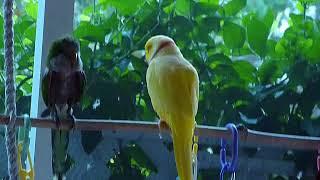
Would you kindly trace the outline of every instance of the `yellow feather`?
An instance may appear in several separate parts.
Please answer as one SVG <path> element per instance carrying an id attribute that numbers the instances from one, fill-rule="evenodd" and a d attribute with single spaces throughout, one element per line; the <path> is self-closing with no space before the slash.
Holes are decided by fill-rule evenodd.
<path id="1" fill-rule="evenodd" d="M 186 60 L 185 60 L 177 47 L 175 47 L 177 51 L 165 49 L 157 56 L 150 61 L 146 77 L 148 90 L 152 103 L 154 109 L 160 117 L 161 120 L 166 122 L 169 127 L 170 127 L 173 140 L 175 159 L 178 173 L 180 180 L 192 180 L 192 141 L 195 125 L 195 118 L 198 106 L 199 86 L 199 82 L 198 75 L 194 67 Z"/>

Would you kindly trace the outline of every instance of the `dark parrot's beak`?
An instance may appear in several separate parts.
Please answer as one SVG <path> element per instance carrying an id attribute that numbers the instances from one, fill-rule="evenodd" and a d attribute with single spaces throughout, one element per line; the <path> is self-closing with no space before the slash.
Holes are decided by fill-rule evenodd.
<path id="1" fill-rule="evenodd" d="M 77 53 L 74 53 L 71 58 L 71 64 L 74 65 L 75 65 L 77 61 L 78 55 Z"/>

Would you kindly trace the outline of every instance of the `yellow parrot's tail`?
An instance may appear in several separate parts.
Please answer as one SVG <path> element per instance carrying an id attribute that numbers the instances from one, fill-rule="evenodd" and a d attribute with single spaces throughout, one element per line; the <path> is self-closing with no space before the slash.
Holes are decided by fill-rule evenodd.
<path id="1" fill-rule="evenodd" d="M 179 178 L 181 180 L 193 180 L 192 169 L 192 140 L 194 128 L 194 120 L 181 121 L 181 118 L 179 123 L 172 123 L 171 126 L 171 131 L 172 135 L 174 152 L 176 164 L 177 169 Z"/>

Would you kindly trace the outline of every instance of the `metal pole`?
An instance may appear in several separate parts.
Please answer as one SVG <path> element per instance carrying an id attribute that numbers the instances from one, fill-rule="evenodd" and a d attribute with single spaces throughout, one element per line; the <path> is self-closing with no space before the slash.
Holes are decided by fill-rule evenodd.
<path id="1" fill-rule="evenodd" d="M 299 136 L 273 133 L 261 132 L 243 128 L 243 130 L 239 130 L 240 137 L 240 141 L 241 145 L 252 144 L 256 146 L 263 147 L 274 147 L 291 149 L 310 150 L 316 150 L 320 149 L 320 137 Z M 101 130 L 106 130 L 116 132 L 121 131 L 128 132 L 133 131 L 137 131 L 147 133 L 158 133 L 158 126 L 156 122 L 135 121 L 123 120 L 109 120 L 87 119 L 77 119 L 74 128 L 76 130 L 90 130 L 94 131 Z M 200 125 L 197 125 L 196 133 L 200 136 L 200 144 L 203 139 L 214 138 L 223 138 L 230 139 L 231 137 L 230 132 L 225 128 Z M 32 118 L 31 123 L 33 127 L 41 128 L 62 129 L 70 129 L 72 125 L 70 121 L 62 121 L 61 127 L 56 127 L 56 123 L 50 119 L 42 118 Z M 0 124 L 8 124 L 9 120 L 8 116 L 0 115 Z M 23 117 L 17 117 L 16 124 L 18 127 L 23 125 Z"/>

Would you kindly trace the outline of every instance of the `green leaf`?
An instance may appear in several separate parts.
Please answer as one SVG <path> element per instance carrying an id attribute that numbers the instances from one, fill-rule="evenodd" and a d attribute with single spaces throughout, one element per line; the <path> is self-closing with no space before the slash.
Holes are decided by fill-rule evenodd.
<path id="1" fill-rule="evenodd" d="M 231 21 L 226 21 L 222 29 L 224 42 L 227 47 L 231 49 L 241 48 L 243 45 L 245 41 L 246 36 L 245 31 L 245 29 L 241 26 L 237 24 L 230 22 Z"/>
<path id="2" fill-rule="evenodd" d="M 74 35 L 78 38 L 82 38 L 91 41 L 104 41 L 104 38 L 106 34 L 106 32 L 104 28 L 102 26 L 94 25 L 88 22 L 81 22 L 79 26 L 78 26 L 74 32 Z"/>
<path id="3" fill-rule="evenodd" d="M 256 52 L 256 53 L 262 57 L 264 57 L 266 53 L 266 45 L 269 33 L 269 31 L 265 24 L 259 20 L 255 17 L 251 17 L 251 19 L 249 19 L 247 26 L 247 34 L 248 42 L 250 46 L 250 48 Z"/>
<path id="4" fill-rule="evenodd" d="M 3 70 L 4 66 L 4 56 L 0 56 L 0 71 L 2 70 Z M 4 82 L 2 82 L 2 77 L 1 79 L 2 73 L 0 72 L 0 82 L 2 84 L 4 84 Z M 1 92 L 1 91 L 0 90 L 0 92 Z M 0 95 L 1 95 L 1 94 L 0 93 Z"/>
<path id="5" fill-rule="evenodd" d="M 250 63 L 246 61 L 237 61 L 232 63 L 234 68 L 238 73 L 241 79 L 248 83 L 253 83 L 257 82 L 257 76 L 256 72 L 257 72 L 256 68 Z"/>
<path id="6" fill-rule="evenodd" d="M 199 3 L 206 3 L 212 5 L 219 5 L 219 0 L 198 0 Z"/>
<path id="7" fill-rule="evenodd" d="M 4 20 L 3 22 L 3 17 L 4 16 L 0 15 L 0 28 L 1 26 L 0 31 L 0 39 L 1 37 L 0 44 L 0 48 L 3 48 L 3 42 L 4 44 L 3 40 L 3 36 L 4 32 L 3 26 Z M 3 66 L 0 67 L 3 68 Z"/>
<path id="8" fill-rule="evenodd" d="M 320 3 L 320 0 L 300 0 L 298 1 L 302 4 L 308 4 L 309 5 L 313 4 Z"/>
<path id="9" fill-rule="evenodd" d="M 218 32 L 219 32 L 220 28 L 220 24 L 221 18 L 219 17 L 204 16 L 201 16 L 195 20 L 199 23 L 199 26 L 195 27 L 196 28 L 200 29 L 200 31 L 203 29 L 208 32 L 208 33 L 202 35 L 207 36 L 208 36 L 209 31 L 210 33 L 213 29 L 213 31 Z"/>
<path id="10" fill-rule="evenodd" d="M 302 24 L 304 20 L 304 16 L 300 14 L 296 14 L 292 13 L 290 15 L 290 19 L 293 24 L 295 25 Z"/>
<path id="11" fill-rule="evenodd" d="M 32 80 L 31 79 L 29 80 L 21 86 L 21 90 L 23 91 L 23 95 L 26 96 L 27 96 L 31 95 L 32 91 Z"/>
<path id="12" fill-rule="evenodd" d="M 169 15 L 175 8 L 175 4 L 173 3 L 172 3 L 167 6 L 163 8 L 163 11 L 167 14 Z"/>
<path id="13" fill-rule="evenodd" d="M 26 29 L 24 33 L 25 37 L 34 42 L 35 42 L 36 30 L 36 25 L 34 24 L 30 25 L 32 26 L 28 26 L 30 27 Z"/>
<path id="14" fill-rule="evenodd" d="M 234 86 L 241 87 L 245 87 L 246 85 L 239 76 L 238 72 L 236 71 L 232 65 L 233 64 L 219 64 L 214 67 L 211 71 L 214 76 L 212 77 L 215 77 L 211 80 L 214 85 L 218 85 L 221 89 L 223 89 Z"/>
<path id="15" fill-rule="evenodd" d="M 23 35 L 27 28 L 28 28 L 33 24 L 35 23 L 35 20 L 29 19 L 25 16 L 21 18 L 21 21 L 19 21 L 14 25 L 14 29 L 16 34 Z"/>
<path id="16" fill-rule="evenodd" d="M 131 164 L 138 167 L 140 169 L 146 168 L 148 170 L 156 173 L 158 171 L 156 167 L 151 160 L 145 153 L 141 147 L 136 144 L 129 144 L 124 151 L 128 154 L 131 159 Z M 145 176 L 148 176 L 148 174 L 145 174 Z"/>
<path id="17" fill-rule="evenodd" d="M 268 84 L 272 83 L 283 74 L 281 66 L 281 62 L 273 60 L 266 60 L 268 61 L 264 61 L 264 63 L 259 67 L 258 72 L 259 78 L 261 83 L 264 84 Z"/>
<path id="18" fill-rule="evenodd" d="M 118 20 L 117 15 L 118 14 L 114 13 L 113 14 L 109 16 L 109 17 L 102 20 L 102 24 L 97 26 L 103 27 L 105 30 L 109 30 L 109 31 L 113 30 L 117 30 L 118 29 L 119 25 L 118 27 L 119 23 L 119 18 Z M 115 31 L 117 32 L 119 31 Z"/>
<path id="19" fill-rule="evenodd" d="M 276 55 L 276 51 L 275 51 L 276 49 L 277 41 L 269 39 L 267 42 L 267 54 L 271 57 L 275 57 Z"/>
<path id="20" fill-rule="evenodd" d="M 301 5 L 301 1 L 298 1 L 296 5 L 296 8 L 300 11 L 298 12 L 303 13 L 304 12 L 304 8 L 302 4 Z"/>
<path id="21" fill-rule="evenodd" d="M 175 38 L 184 39 L 186 38 L 190 31 L 185 30 L 188 29 L 190 29 L 191 31 L 192 27 L 192 22 L 191 24 L 190 20 L 183 16 L 175 16 L 173 19 L 174 23 L 175 21 L 174 26 L 177 33 Z"/>
<path id="22" fill-rule="evenodd" d="M 109 0 L 101 0 L 100 3 L 104 6 L 112 6 L 116 8 L 121 14 L 126 15 L 131 15 L 137 11 L 145 1 L 143 0 Z"/>
<path id="23" fill-rule="evenodd" d="M 204 15 L 206 15 L 203 17 L 211 17 L 215 16 L 216 11 L 219 9 L 219 5 L 217 4 L 205 1 L 203 2 L 199 2 L 195 4 L 194 3 L 193 10 L 194 16 L 197 17 Z"/>
<path id="24" fill-rule="evenodd" d="M 134 57 L 131 58 L 131 62 L 132 64 L 134 69 L 140 72 L 142 72 L 146 71 L 147 67 L 147 63 L 144 62 L 143 59 L 138 58 Z"/>
<path id="25" fill-rule="evenodd" d="M 156 17 L 158 12 L 153 9 L 156 9 L 158 5 L 156 2 L 157 1 L 152 1 L 149 3 L 145 3 L 144 7 L 143 5 L 140 11 L 137 15 L 136 17 L 139 23 L 143 23 L 151 21 L 150 23 L 154 23 L 152 22 L 156 20 L 157 19 L 152 17 Z"/>
<path id="26" fill-rule="evenodd" d="M 220 64 L 223 64 L 230 65 L 232 62 L 230 58 L 223 54 L 219 53 L 220 54 L 215 54 L 211 56 L 209 56 L 207 63 L 206 61 L 207 66 L 208 66 L 212 69 L 213 69 Z"/>
<path id="27" fill-rule="evenodd" d="M 312 45 L 312 47 L 307 49 L 307 53 L 306 55 L 308 58 L 309 62 L 313 63 L 311 64 L 316 64 L 320 62 L 320 55 L 319 51 L 320 43 L 320 37 L 316 39 L 314 39 L 314 41 Z"/>
<path id="28" fill-rule="evenodd" d="M 280 55 L 283 56 L 285 55 L 286 51 L 286 50 L 283 43 L 285 43 L 281 40 L 276 44 L 275 48 L 275 52 Z"/>
<path id="29" fill-rule="evenodd" d="M 38 4 L 36 3 L 30 2 L 26 4 L 26 9 L 25 9 L 27 14 L 32 17 L 32 18 L 36 20 L 37 19 L 38 9 Z"/>
<path id="30" fill-rule="evenodd" d="M 298 41 L 297 45 L 299 49 L 301 49 L 302 52 L 307 53 L 308 53 L 308 52 L 312 46 L 313 44 L 313 39 L 309 38 L 305 39 L 307 38 L 300 38 L 302 39 Z"/>
<path id="31" fill-rule="evenodd" d="M 232 0 L 227 3 L 227 4 L 223 6 L 225 13 L 226 16 L 233 16 L 235 15 L 246 6 L 247 2 L 247 0 Z"/>
<path id="32" fill-rule="evenodd" d="M 94 104 L 92 103 L 93 101 L 93 100 L 91 96 L 83 96 L 81 99 L 81 109 L 83 110 L 87 108 L 91 108 L 91 104 Z"/>
<path id="33" fill-rule="evenodd" d="M 264 24 L 265 24 L 268 29 L 269 31 L 274 21 L 275 16 L 273 11 L 272 9 L 268 9 L 267 13 L 266 14 L 263 19 Z"/>
<path id="34" fill-rule="evenodd" d="M 190 15 L 190 9 L 191 1 L 189 0 L 176 0 L 176 5 L 175 12 L 179 15 L 187 17 L 191 16 Z"/>

